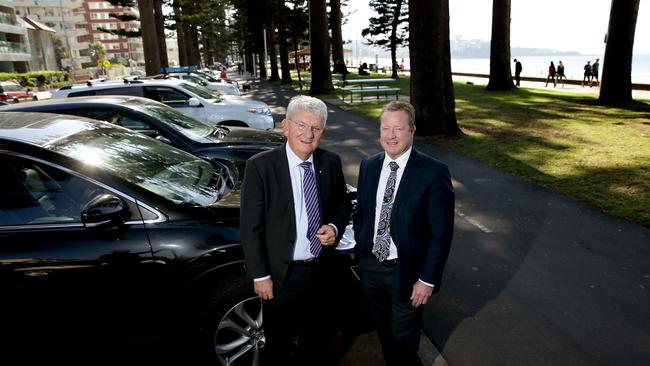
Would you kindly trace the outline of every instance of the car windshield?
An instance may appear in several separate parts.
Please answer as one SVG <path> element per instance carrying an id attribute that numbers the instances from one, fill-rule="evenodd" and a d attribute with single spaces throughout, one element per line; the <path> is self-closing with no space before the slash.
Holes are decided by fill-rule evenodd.
<path id="1" fill-rule="evenodd" d="M 205 72 L 197 71 L 195 73 L 206 79 L 211 82 L 220 82 L 220 81 L 209 74 Z"/>
<path id="2" fill-rule="evenodd" d="M 227 195 L 234 186 L 234 173 L 224 165 L 212 164 L 180 150 L 172 148 L 163 143 L 128 130 L 99 128 L 99 129 L 82 132 L 54 142 L 46 146 L 50 150 L 56 151 L 91 166 L 101 169 L 176 203 L 194 206 L 207 206 Z"/>
<path id="3" fill-rule="evenodd" d="M 219 126 L 211 127 L 204 124 L 182 113 L 175 109 L 166 106 L 150 103 L 152 104 L 144 104 L 137 107 L 138 110 L 158 120 L 172 128 L 191 140 L 201 143 L 215 143 L 214 138 L 223 139 L 229 133 L 228 129 Z"/>
<path id="4" fill-rule="evenodd" d="M 185 89 L 188 90 L 202 98 L 207 100 L 213 103 L 217 103 L 221 101 L 221 95 L 218 93 L 210 90 L 204 87 L 197 84 L 191 83 L 181 83 L 180 86 Z"/>

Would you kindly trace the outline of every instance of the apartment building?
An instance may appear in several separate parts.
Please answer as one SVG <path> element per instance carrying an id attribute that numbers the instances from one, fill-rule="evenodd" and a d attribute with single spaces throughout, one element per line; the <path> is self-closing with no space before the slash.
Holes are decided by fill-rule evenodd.
<path id="1" fill-rule="evenodd" d="M 100 41 L 106 48 L 108 58 L 118 57 L 122 57 L 134 62 L 144 63 L 144 55 L 142 49 L 142 38 L 129 38 L 122 36 L 114 35 L 100 30 L 100 28 L 111 30 L 124 30 L 131 31 L 139 28 L 139 21 L 129 21 L 125 22 L 110 16 L 111 13 L 120 14 L 129 14 L 138 15 L 137 9 L 114 6 L 106 1 L 98 0 L 84 0 L 83 3 L 85 22 L 84 22 L 89 42 Z"/>
<path id="2" fill-rule="evenodd" d="M 70 51 L 71 58 L 63 59 L 62 63 L 64 67 L 68 67 L 74 62 L 76 68 L 80 68 L 82 64 L 91 62 L 87 54 L 88 45 L 86 28 L 83 24 L 85 20 L 83 13 L 83 0 L 13 0 L 16 10 L 16 14 L 25 17 L 35 20 L 54 29 L 57 35 L 63 38 L 66 46 Z"/>
<path id="3" fill-rule="evenodd" d="M 13 3 L 8 0 L 0 0 L 0 72 L 25 72 L 29 71 L 29 63 L 31 56 L 27 40 L 27 31 L 23 24 L 18 21 Z"/>

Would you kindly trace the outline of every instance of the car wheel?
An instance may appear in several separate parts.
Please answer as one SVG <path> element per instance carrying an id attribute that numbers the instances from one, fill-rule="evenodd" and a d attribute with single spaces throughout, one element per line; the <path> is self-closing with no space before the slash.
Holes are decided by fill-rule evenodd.
<path id="1" fill-rule="evenodd" d="M 32 99 L 34 101 L 38 101 L 39 100 L 37 95 L 34 95 Z"/>
<path id="2" fill-rule="evenodd" d="M 19 99 L 18 98 L 14 98 L 13 101 L 15 103 L 19 103 Z"/>
<path id="3" fill-rule="evenodd" d="M 222 280 L 225 285 L 216 290 L 209 306 L 201 317 L 203 338 L 212 359 L 216 359 L 218 365 L 243 365 L 250 366 L 262 364 L 262 354 L 265 344 L 262 313 L 262 300 L 252 292 L 252 284 L 243 276 L 237 276 Z"/>

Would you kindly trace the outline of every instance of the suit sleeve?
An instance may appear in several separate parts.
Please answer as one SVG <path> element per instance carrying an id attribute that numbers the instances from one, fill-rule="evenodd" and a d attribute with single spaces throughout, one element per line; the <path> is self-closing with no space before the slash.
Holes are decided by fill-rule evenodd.
<path id="1" fill-rule="evenodd" d="M 255 160 L 249 160 L 246 167 L 244 177 L 242 184 L 240 220 L 240 224 L 241 242 L 247 266 L 247 273 L 250 278 L 258 278 L 270 275 L 266 246 L 264 242 L 264 205 L 265 201 L 264 192 L 264 181 L 261 176 Z"/>
<path id="2" fill-rule="evenodd" d="M 351 206 L 350 202 L 347 198 L 347 190 L 340 157 L 336 156 L 336 157 L 333 163 L 333 185 L 332 189 L 333 195 L 332 199 L 335 206 L 332 208 L 332 217 L 330 221 L 332 223 L 336 226 L 338 230 L 337 241 L 340 241 L 350 220 Z"/>
<path id="3" fill-rule="evenodd" d="M 360 195 L 361 191 L 361 187 L 364 175 L 365 167 L 365 160 L 362 160 L 360 165 L 357 186 L 357 206 L 355 211 L 352 216 L 353 222 L 354 235 L 357 246 L 360 243 L 361 227 L 363 220 L 363 201 Z"/>
<path id="4" fill-rule="evenodd" d="M 420 279 L 435 286 L 435 291 L 439 290 L 441 281 L 442 273 L 447 260 L 450 249 L 453 234 L 454 222 L 454 209 L 455 197 L 448 168 L 445 165 L 438 173 L 434 180 L 431 190 L 429 193 L 427 205 L 427 228 L 429 232 L 427 236 L 429 237 L 426 250 L 426 258 Z"/>

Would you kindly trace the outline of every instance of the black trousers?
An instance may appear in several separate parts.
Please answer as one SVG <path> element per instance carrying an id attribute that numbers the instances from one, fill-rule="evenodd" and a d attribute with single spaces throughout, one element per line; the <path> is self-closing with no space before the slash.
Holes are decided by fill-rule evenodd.
<path id="1" fill-rule="evenodd" d="M 264 365 L 326 365 L 333 364 L 326 351 L 328 342 L 332 331 L 328 324 L 331 309 L 326 309 L 322 283 L 327 277 L 326 270 L 318 260 L 308 264 L 291 264 L 285 282 L 280 290 L 273 299 L 263 302 L 263 314 L 266 342 L 264 354 Z"/>
<path id="2" fill-rule="evenodd" d="M 396 365 L 407 366 L 415 365 L 419 366 L 423 364 L 417 355 L 419 347 L 422 319 L 422 306 L 417 308 L 413 307 L 410 300 L 399 300 L 394 292 L 393 282 L 394 276 L 398 263 L 386 264 L 379 262 L 377 258 L 373 256 L 359 258 L 359 266 L 362 289 L 372 316 L 376 326 L 386 364 L 390 366 Z"/>

